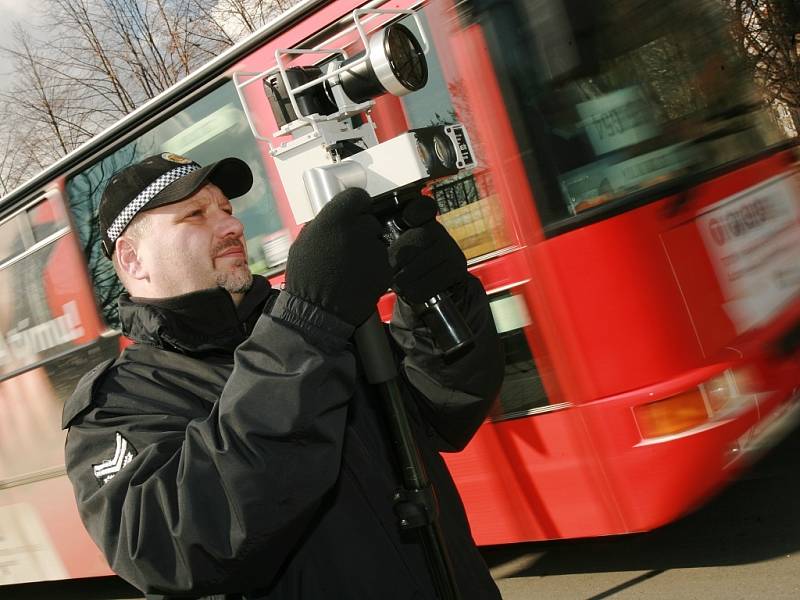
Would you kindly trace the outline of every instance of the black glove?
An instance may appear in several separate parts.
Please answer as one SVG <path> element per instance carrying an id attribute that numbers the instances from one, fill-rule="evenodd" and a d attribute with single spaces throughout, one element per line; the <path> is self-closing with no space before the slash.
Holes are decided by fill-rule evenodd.
<path id="1" fill-rule="evenodd" d="M 408 228 L 389 246 L 389 263 L 392 267 L 393 279 L 392 287 L 405 301 L 411 304 L 421 303 L 467 279 L 467 266 L 464 254 L 443 226 L 434 219 L 437 209 L 435 202 L 429 197 L 421 196 L 407 204 L 397 220 L 401 225 Z"/>
<path id="2" fill-rule="evenodd" d="M 363 189 L 351 188 L 336 195 L 300 233 L 289 250 L 286 271 L 285 287 L 287 291 L 332 313 L 353 326 L 362 324 L 375 309 L 378 299 L 388 289 L 391 279 L 386 246 L 382 238 L 383 229 L 379 221 L 371 213 L 371 198 Z"/>

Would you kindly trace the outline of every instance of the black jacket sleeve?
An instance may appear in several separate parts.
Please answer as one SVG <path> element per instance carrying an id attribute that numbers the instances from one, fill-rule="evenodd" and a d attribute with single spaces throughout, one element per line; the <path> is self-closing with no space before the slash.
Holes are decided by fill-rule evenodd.
<path id="1" fill-rule="evenodd" d="M 353 329 L 331 315 L 283 292 L 270 313 L 262 316 L 250 337 L 236 350 L 234 369 L 210 415 L 192 419 L 173 409 L 176 403 L 204 402 L 192 394 L 192 386 L 204 384 L 180 375 L 178 384 L 169 382 L 170 365 L 144 376 L 124 361 L 110 368 L 95 387 L 91 406 L 72 420 L 66 450 L 68 474 L 74 486 L 82 521 L 117 573 L 147 593 L 206 595 L 226 590 L 266 587 L 308 528 L 325 496 L 338 479 L 348 401 L 355 387 L 355 360 L 346 343 Z M 96 478 L 94 467 L 113 454 L 115 434 L 122 436 L 131 459 L 105 483 Z M 189 358 L 174 355 L 176 363 Z"/>
<path id="2" fill-rule="evenodd" d="M 404 353 L 403 368 L 406 379 L 422 394 L 418 404 L 423 417 L 438 435 L 434 441 L 439 451 L 457 451 L 463 449 L 486 417 L 500 388 L 504 372 L 504 356 L 485 293 L 479 281 L 470 274 L 466 282 L 453 291 L 453 299 L 473 331 L 475 344 L 471 350 L 451 361 L 445 361 L 435 347 L 428 329 L 421 324 L 407 304 L 398 298 L 390 328 L 394 339 Z"/>

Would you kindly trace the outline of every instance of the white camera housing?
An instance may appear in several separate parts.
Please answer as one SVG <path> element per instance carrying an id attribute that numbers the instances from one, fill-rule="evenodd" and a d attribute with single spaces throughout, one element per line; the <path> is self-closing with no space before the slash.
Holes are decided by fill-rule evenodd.
<path id="1" fill-rule="evenodd" d="M 427 180 L 454 174 L 460 170 L 475 167 L 474 151 L 465 129 L 460 123 L 427 128 L 406 132 L 382 143 L 374 145 L 341 160 L 332 149 L 335 143 L 327 144 L 317 136 L 273 151 L 273 155 L 296 221 L 300 223 L 309 221 L 337 193 L 349 187 L 360 187 L 376 198 Z M 436 150 L 426 138 L 437 139 L 441 143 L 446 143 L 451 157 L 446 165 L 437 155 Z M 345 139 L 352 141 L 352 135 Z"/>

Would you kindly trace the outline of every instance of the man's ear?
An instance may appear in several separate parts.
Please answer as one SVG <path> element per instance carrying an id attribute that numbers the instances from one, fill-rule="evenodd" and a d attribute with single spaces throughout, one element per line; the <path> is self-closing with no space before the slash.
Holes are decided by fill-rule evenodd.
<path id="1" fill-rule="evenodd" d="M 115 250 L 119 267 L 126 275 L 133 279 L 140 280 L 148 279 L 148 274 L 141 260 L 136 246 L 133 240 L 123 236 L 116 241 L 116 246 Z"/>

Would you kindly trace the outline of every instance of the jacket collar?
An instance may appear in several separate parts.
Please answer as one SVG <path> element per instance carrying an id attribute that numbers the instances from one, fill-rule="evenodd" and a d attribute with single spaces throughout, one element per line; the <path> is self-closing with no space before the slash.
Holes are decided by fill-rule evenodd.
<path id="1" fill-rule="evenodd" d="M 132 298 L 126 292 L 119 297 L 119 313 L 124 335 L 136 342 L 189 354 L 216 352 L 231 353 L 250 333 L 268 300 L 273 301 L 278 292 L 272 290 L 268 281 L 260 276 L 254 276 L 253 284 L 237 308 L 228 292 L 220 288 L 214 288 L 163 299 Z"/>

